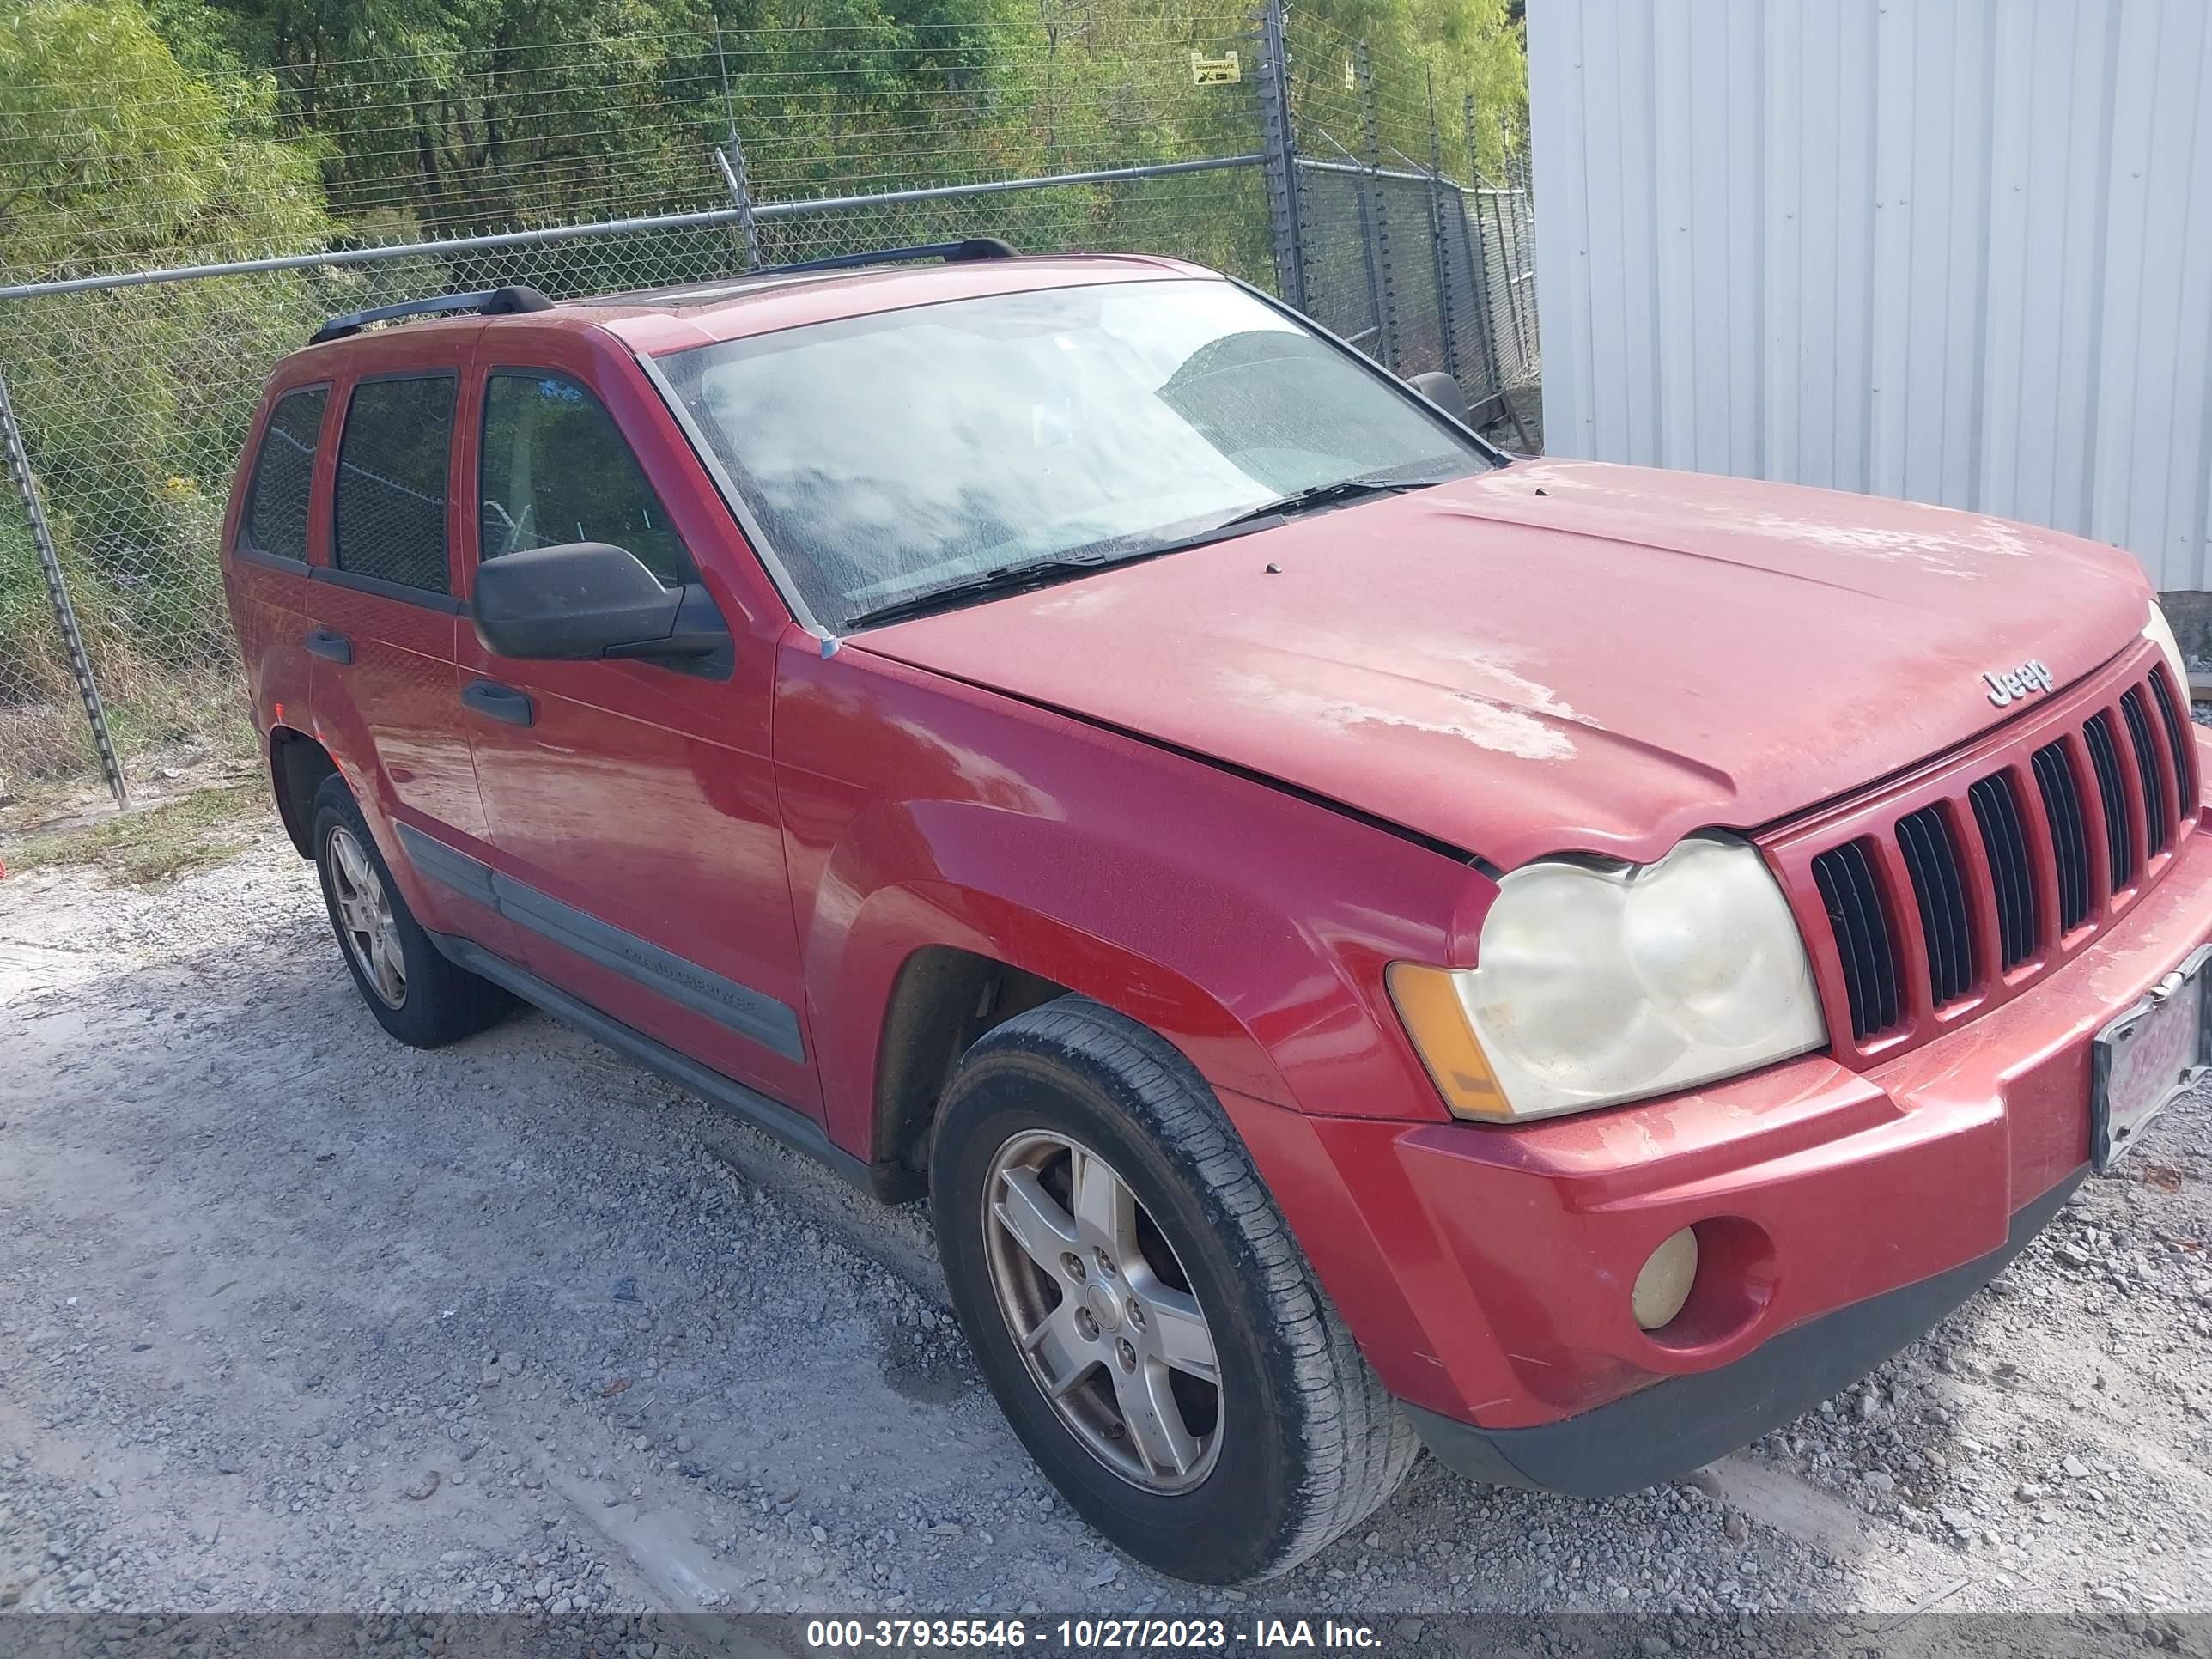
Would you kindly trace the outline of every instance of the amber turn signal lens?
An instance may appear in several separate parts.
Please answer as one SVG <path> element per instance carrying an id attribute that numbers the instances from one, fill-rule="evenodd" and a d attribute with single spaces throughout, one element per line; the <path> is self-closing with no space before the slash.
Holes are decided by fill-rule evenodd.
<path id="1" fill-rule="evenodd" d="M 1451 1111 L 1457 1116 L 1494 1121 L 1511 1121 L 1514 1114 L 1470 1025 L 1454 971 L 1402 962 L 1391 964 L 1385 974 L 1388 990 L 1413 1044 Z"/>
<path id="2" fill-rule="evenodd" d="M 1672 1322 L 1686 1304 L 1696 1276 L 1699 1253 L 1694 1231 L 1684 1227 L 1661 1243 L 1640 1269 L 1632 1290 L 1632 1311 L 1638 1325 L 1646 1331 L 1657 1330 Z"/>

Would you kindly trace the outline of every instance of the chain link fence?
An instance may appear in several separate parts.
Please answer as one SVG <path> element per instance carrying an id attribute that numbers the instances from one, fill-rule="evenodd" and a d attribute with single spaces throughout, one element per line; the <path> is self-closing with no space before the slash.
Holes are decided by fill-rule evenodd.
<path id="1" fill-rule="evenodd" d="M 109 785 L 116 798 L 165 774 L 258 763 L 216 557 L 230 478 L 269 368 L 332 315 L 428 295 L 526 283 L 559 299 L 710 280 L 749 268 L 989 234 L 1026 250 L 1149 251 L 1193 259 L 1270 288 L 1401 375 L 1442 368 L 1460 380 L 1481 424 L 1510 416 L 1510 392 L 1539 373 L 1524 143 L 1508 132 L 1484 151 L 1467 100 L 1450 165 L 1432 93 L 1414 65 L 1372 62 L 1357 41 L 1291 29 L 1273 6 L 1259 15 L 1193 15 L 1168 40 L 1086 15 L 1040 49 L 877 27 L 858 46 L 831 32 L 685 42 L 650 88 L 593 71 L 553 47 L 476 67 L 459 92 L 543 139 L 535 155 L 408 199 L 365 170 L 378 125 L 374 107 L 352 112 L 356 145 L 325 167 L 331 210 L 351 227 L 434 236 L 276 250 L 202 244 L 147 252 L 143 234 L 102 221 L 47 269 L 0 270 L 0 369 L 21 438 L 15 483 L 0 482 L 0 800 Z M 543 223 L 549 168 L 603 173 L 596 205 L 631 216 Z M 366 77 L 396 100 L 412 82 L 404 59 Z M 839 55 L 866 60 L 843 91 Z M 489 234 L 445 234 L 489 217 Z"/>

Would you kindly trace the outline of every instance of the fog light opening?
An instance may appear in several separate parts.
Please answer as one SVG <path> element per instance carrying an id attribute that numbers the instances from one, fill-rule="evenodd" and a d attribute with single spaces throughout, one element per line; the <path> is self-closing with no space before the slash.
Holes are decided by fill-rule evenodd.
<path id="1" fill-rule="evenodd" d="M 1685 1227 L 1659 1243 L 1641 1268 L 1632 1289 L 1632 1312 L 1638 1326 L 1645 1331 L 1656 1331 L 1673 1322 L 1686 1303 L 1696 1277 L 1698 1260 L 1698 1239 L 1692 1229 Z"/>

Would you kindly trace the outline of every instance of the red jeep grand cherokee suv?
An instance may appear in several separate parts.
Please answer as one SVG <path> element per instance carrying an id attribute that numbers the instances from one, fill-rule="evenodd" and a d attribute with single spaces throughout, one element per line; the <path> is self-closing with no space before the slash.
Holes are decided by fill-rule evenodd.
<path id="1" fill-rule="evenodd" d="M 747 1116 L 890 1200 L 927 1193 L 958 1316 L 1014 1429 L 1077 1508 L 1120 1547 L 1169 1572 L 1222 1582 L 1285 1569 L 1360 1520 L 1395 1488 L 1420 1444 L 1476 1478 L 1601 1496 L 1680 1474 L 1796 1416 L 1917 1335 L 1977 1288 L 2198 1068 L 2212 866 L 2181 662 L 2136 562 L 2109 548 L 1951 511 L 1714 477 L 1506 457 L 1370 362 L 1251 289 L 1165 258 L 1032 258 L 967 244 L 561 306 L 519 289 L 334 322 L 272 375 L 228 518 L 224 572 L 280 805 L 371 1012 L 398 1039 L 428 1047 L 476 1032 L 520 996 Z"/>

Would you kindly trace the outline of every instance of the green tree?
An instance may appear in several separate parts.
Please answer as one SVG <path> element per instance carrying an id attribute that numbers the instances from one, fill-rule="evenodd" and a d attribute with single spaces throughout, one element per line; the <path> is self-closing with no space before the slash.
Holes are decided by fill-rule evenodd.
<path id="1" fill-rule="evenodd" d="M 0 266 L 19 281 L 191 253 L 213 258 L 309 239 L 324 225 L 320 179 L 309 153 L 275 137 L 276 86 L 268 75 L 214 77 L 186 69 L 155 28 L 143 6 L 126 0 L 32 0 L 0 14 Z"/>
<path id="2" fill-rule="evenodd" d="M 204 655 L 210 617 L 216 619 L 212 536 L 254 392 L 272 358 L 303 342 L 318 307 L 303 278 L 165 284 L 0 302 L 0 354 L 64 557 L 95 642 L 133 641 L 105 653 L 112 689 L 158 677 L 163 654 Z M 132 0 L 32 0 L 0 15 L 0 269 L 10 283 L 246 256 L 316 243 L 328 233 L 313 155 L 275 137 L 276 88 L 270 78 L 223 70 L 209 30 L 206 71 L 186 67 Z M 52 684 L 61 675 L 41 580 L 21 535 L 0 535 L 0 652 L 33 665 L 29 678 Z M 131 624 L 103 632 L 100 622 L 119 614 Z"/>

